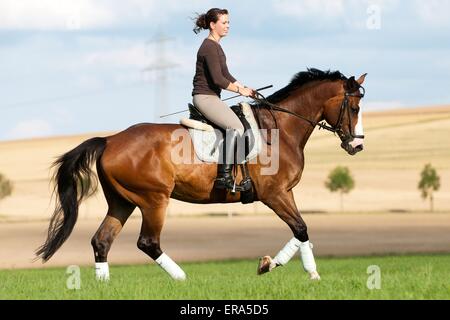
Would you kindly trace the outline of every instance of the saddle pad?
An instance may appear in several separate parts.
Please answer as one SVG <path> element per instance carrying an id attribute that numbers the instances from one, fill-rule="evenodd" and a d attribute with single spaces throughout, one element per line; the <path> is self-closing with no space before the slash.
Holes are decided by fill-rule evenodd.
<path id="1" fill-rule="evenodd" d="M 199 159 L 205 162 L 217 163 L 222 157 L 222 152 L 223 138 L 222 134 L 219 130 L 207 131 L 192 128 L 188 128 L 189 132 L 191 136 L 196 154 Z M 240 104 L 246 119 L 249 123 L 255 139 L 254 147 L 250 151 L 245 161 L 241 162 L 241 164 L 256 157 L 261 150 L 262 146 L 262 141 L 259 129 L 250 106 L 248 103 L 242 102 Z"/>

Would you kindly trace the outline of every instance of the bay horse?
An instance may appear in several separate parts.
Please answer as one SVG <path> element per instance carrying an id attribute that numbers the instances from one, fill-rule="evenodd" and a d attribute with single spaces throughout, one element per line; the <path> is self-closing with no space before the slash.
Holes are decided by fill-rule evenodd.
<path id="1" fill-rule="evenodd" d="M 186 156 L 188 161 L 181 163 L 172 161 L 171 152 L 178 142 L 172 140 L 173 132 L 184 130 L 186 139 L 191 139 L 187 128 L 178 124 L 158 124 L 144 123 L 135 125 L 114 135 L 88 139 L 55 161 L 56 170 L 54 176 L 57 205 L 51 218 L 45 243 L 37 249 L 36 255 L 45 262 L 50 259 L 70 235 L 76 223 L 79 204 L 90 192 L 89 185 L 97 180 L 91 166 L 95 161 L 98 177 L 108 204 L 107 214 L 91 241 L 95 257 L 96 279 L 109 281 L 108 253 L 114 240 L 135 208 L 139 207 L 142 214 L 142 223 L 137 247 L 158 263 L 174 280 L 185 280 L 185 272 L 160 248 L 160 234 L 164 223 L 166 211 L 170 198 L 192 203 L 230 203 L 239 201 L 239 194 L 215 189 L 214 182 L 217 172 L 217 163 L 205 163 L 196 158 L 195 152 Z M 258 174 L 263 166 L 258 159 L 248 165 L 255 191 L 255 200 L 260 201 L 273 210 L 292 230 L 293 237 L 273 259 L 268 255 L 260 259 L 257 274 L 263 274 L 285 264 L 299 251 L 305 271 L 309 273 L 310 279 L 320 279 L 309 240 L 306 224 L 296 206 L 292 190 L 300 181 L 304 165 L 304 148 L 316 125 L 338 134 L 341 141 L 341 147 L 351 155 L 363 150 L 362 112 L 358 103 L 365 93 L 361 91 L 366 74 L 356 79 L 352 77 L 348 78 L 338 71 L 333 72 L 309 69 L 295 75 L 289 84 L 266 99 L 252 104 L 252 108 L 261 128 L 271 129 L 276 122 L 279 137 L 276 148 L 267 140 L 268 153 L 278 158 L 278 171 L 269 175 Z"/>

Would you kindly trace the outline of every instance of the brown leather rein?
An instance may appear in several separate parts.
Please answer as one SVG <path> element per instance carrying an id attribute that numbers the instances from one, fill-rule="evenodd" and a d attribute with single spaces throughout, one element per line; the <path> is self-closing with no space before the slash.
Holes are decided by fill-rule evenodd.
<path id="1" fill-rule="evenodd" d="M 358 89 L 358 93 L 353 93 L 345 92 L 343 100 L 341 104 L 339 116 L 336 125 L 332 126 L 327 125 L 325 121 L 320 122 L 315 122 L 299 114 L 278 106 L 268 101 L 260 92 L 256 91 L 256 97 L 251 98 L 259 104 L 255 105 L 252 105 L 252 108 L 257 117 L 258 125 L 261 129 L 261 122 L 260 117 L 259 110 L 262 106 L 266 106 L 275 122 L 275 129 L 278 129 L 278 123 L 273 111 L 278 111 L 290 114 L 307 122 L 314 128 L 317 126 L 321 129 L 327 130 L 336 134 L 340 137 L 342 141 L 351 139 L 355 138 L 359 138 L 363 139 L 365 135 L 355 135 L 349 121 L 349 135 L 345 134 L 342 128 L 343 124 L 344 112 L 347 112 L 350 119 L 350 109 L 348 101 L 348 97 L 357 97 L 362 98 L 365 94 L 365 88 L 360 85 Z M 363 89 L 361 93 L 359 89 Z"/>

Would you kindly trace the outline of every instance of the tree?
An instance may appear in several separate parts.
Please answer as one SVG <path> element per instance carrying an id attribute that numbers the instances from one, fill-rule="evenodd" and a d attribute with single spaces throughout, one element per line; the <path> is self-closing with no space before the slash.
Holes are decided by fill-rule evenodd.
<path id="1" fill-rule="evenodd" d="M 12 194 L 13 189 L 13 185 L 11 181 L 6 178 L 5 176 L 0 173 L 0 200 L 1 200 Z"/>
<path id="2" fill-rule="evenodd" d="M 340 210 L 343 211 L 343 195 L 350 192 L 354 187 L 355 184 L 353 179 L 348 168 L 339 166 L 331 171 L 326 182 L 325 181 L 325 186 L 332 192 L 338 191 L 340 194 Z"/>
<path id="3" fill-rule="evenodd" d="M 436 169 L 432 168 L 431 164 L 426 164 L 421 173 L 421 178 L 418 185 L 418 189 L 421 190 L 422 199 L 426 200 L 428 197 L 430 201 L 430 211 L 433 212 L 434 208 L 434 201 L 433 192 L 439 190 L 440 186 L 440 178 L 437 173 Z"/>

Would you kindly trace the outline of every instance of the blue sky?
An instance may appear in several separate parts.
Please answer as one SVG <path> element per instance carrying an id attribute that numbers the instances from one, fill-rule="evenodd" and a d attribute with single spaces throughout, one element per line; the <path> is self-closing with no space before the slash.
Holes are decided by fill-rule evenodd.
<path id="1" fill-rule="evenodd" d="M 190 103 L 196 53 L 199 45 L 207 35 L 206 31 L 198 35 L 193 34 L 191 17 L 212 7 L 224 7 L 230 11 L 230 35 L 222 40 L 230 71 L 240 82 L 255 88 L 273 84 L 275 89 L 266 91 L 266 95 L 286 85 L 294 74 L 309 67 L 338 70 L 348 76 L 369 73 L 365 85 L 367 94 L 362 104 L 364 111 L 402 107 L 450 104 L 450 19 L 446 18 L 450 10 L 450 0 L 386 0 L 382 1 L 344 0 L 312 0 L 234 1 L 78 0 L 0 0 L 0 140 L 6 140 L 90 132 L 122 130 L 138 122 L 178 122 L 181 115 L 160 119 L 155 116 L 182 110 Z M 157 72 L 142 72 L 145 68 L 158 60 L 158 45 L 154 40 L 160 31 L 171 40 L 166 43 L 166 60 L 175 66 L 167 70 L 167 82 L 164 106 L 157 103 L 162 95 Z M 224 92 L 223 98 L 232 94 Z"/>

